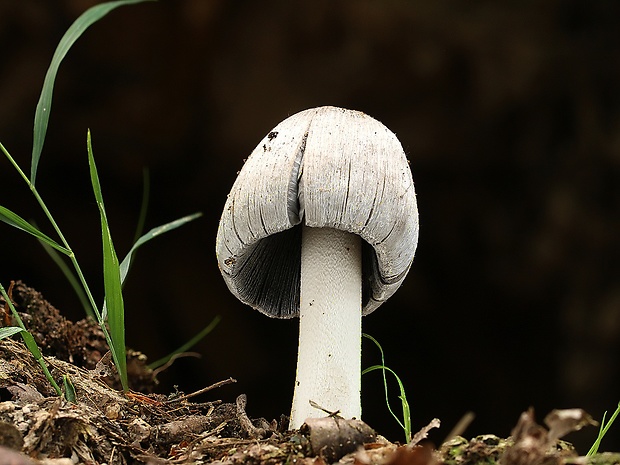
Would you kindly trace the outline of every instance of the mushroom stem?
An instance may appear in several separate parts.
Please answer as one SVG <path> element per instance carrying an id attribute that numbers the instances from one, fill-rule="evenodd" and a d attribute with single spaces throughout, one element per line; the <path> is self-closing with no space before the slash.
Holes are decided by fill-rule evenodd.
<path id="1" fill-rule="evenodd" d="M 298 429 L 307 418 L 326 416 L 325 412 L 312 407 L 308 401 L 314 401 L 329 411 L 337 411 L 345 418 L 361 418 L 361 370 L 362 266 L 361 239 L 356 235 L 334 229 L 302 226 L 301 279 L 300 302 L 300 327 L 297 372 L 289 429 Z"/>

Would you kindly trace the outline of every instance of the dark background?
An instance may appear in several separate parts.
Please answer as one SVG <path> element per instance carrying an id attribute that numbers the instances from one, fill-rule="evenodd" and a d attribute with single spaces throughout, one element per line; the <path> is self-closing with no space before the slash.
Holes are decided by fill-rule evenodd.
<path id="1" fill-rule="evenodd" d="M 94 149 L 118 253 L 122 258 L 131 246 L 140 205 L 143 168 L 149 167 L 152 187 L 147 229 L 199 210 L 205 217 L 142 248 L 126 285 L 127 343 L 155 360 L 184 342 L 217 315 L 224 317 L 218 328 L 197 347 L 203 359 L 185 359 L 160 376 L 162 393 L 176 384 L 186 393 L 231 376 L 240 381 L 208 396 L 232 402 L 239 393 L 247 393 L 249 415 L 273 418 L 289 411 L 295 370 L 297 322 L 271 320 L 242 305 L 228 291 L 218 271 L 213 249 L 218 221 L 226 196 L 243 161 L 266 133 L 281 120 L 302 109 L 328 104 L 363 110 L 396 132 L 410 158 L 419 202 L 421 234 L 414 266 L 397 295 L 364 320 L 364 330 L 382 342 L 387 364 L 401 376 L 408 393 L 415 431 L 437 416 L 444 424 L 432 437 L 438 443 L 468 409 L 478 415 L 467 433 L 508 435 L 522 410 L 534 405 L 540 419 L 553 408 L 583 407 L 598 419 L 620 401 L 619 359 L 620 331 L 619 241 L 620 165 L 620 4 L 616 1 L 368 1 L 261 2 L 210 0 L 166 0 L 118 9 L 88 30 L 66 57 L 58 75 L 47 141 L 39 169 L 38 187 L 76 253 L 99 301 L 102 297 L 99 219 L 89 182 L 85 144 L 86 128 L 92 129 Z M 6 0 L 0 3 L 0 140 L 28 172 L 34 111 L 46 70 L 59 39 L 75 18 L 95 2 L 79 0 Z M 34 239 L 0 224 L 0 280 L 22 279 L 40 291 L 67 316 L 76 319 L 84 316 L 70 287 Z M 0 159 L 0 203 L 52 232 L 22 180 L 5 159 Z M 386 410 L 378 372 L 363 377 L 364 420 L 394 441 L 402 437 Z M 592 429 L 569 437 L 585 452 L 597 432 Z M 380 362 L 375 347 L 364 341 L 364 366 Z M 602 448 L 620 450 L 616 425 Z"/>

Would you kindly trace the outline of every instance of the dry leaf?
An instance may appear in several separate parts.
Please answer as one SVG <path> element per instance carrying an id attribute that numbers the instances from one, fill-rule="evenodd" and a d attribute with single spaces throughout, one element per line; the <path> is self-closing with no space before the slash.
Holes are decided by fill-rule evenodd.
<path id="1" fill-rule="evenodd" d="M 558 465 L 564 463 L 566 456 L 577 456 L 572 447 L 564 447 L 559 438 L 570 432 L 579 430 L 585 425 L 593 423 L 589 415 L 579 409 L 563 410 L 555 410 L 546 417 L 545 423 L 550 427 L 550 431 L 537 424 L 534 418 L 534 412 L 531 407 L 527 412 L 522 413 L 517 424 L 513 430 L 512 435 L 514 445 L 507 449 L 501 459 L 502 465 Z"/>

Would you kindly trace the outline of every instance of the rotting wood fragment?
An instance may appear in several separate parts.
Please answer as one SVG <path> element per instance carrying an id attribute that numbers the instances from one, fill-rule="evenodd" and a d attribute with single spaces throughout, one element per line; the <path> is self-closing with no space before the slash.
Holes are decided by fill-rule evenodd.
<path id="1" fill-rule="evenodd" d="M 321 418 L 308 418 L 299 431 L 308 438 L 314 454 L 322 458 L 328 463 L 332 463 L 338 460 L 347 454 L 355 451 L 365 443 L 373 442 L 376 438 L 376 432 L 362 421 L 354 419 L 347 420 L 337 416 L 330 416 Z"/>

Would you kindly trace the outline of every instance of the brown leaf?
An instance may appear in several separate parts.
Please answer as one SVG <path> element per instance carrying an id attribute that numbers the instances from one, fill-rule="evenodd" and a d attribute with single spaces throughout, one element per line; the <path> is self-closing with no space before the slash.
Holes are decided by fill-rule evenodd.
<path id="1" fill-rule="evenodd" d="M 561 438 L 567 434 L 579 430 L 585 426 L 591 425 L 595 426 L 599 424 L 593 420 L 591 416 L 581 409 L 567 409 L 557 410 L 557 409 L 550 412 L 545 418 L 544 422 L 549 428 L 548 436 L 550 441 L 554 441 L 557 439 Z"/>
<path id="2" fill-rule="evenodd" d="M 576 455 L 572 449 L 567 450 L 555 447 L 558 443 L 558 438 L 569 432 L 578 430 L 592 419 L 584 412 L 555 410 L 548 415 L 545 421 L 550 427 L 552 431 L 548 431 L 543 427 L 537 424 L 534 418 L 534 412 L 531 407 L 527 412 L 522 413 L 517 424 L 513 430 L 512 435 L 515 444 L 506 450 L 501 460 L 504 465 L 554 465 L 563 463 L 566 455 Z"/>

